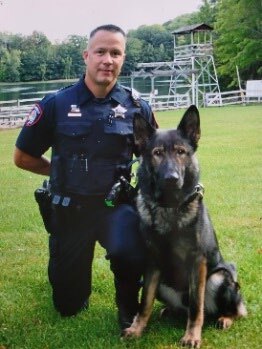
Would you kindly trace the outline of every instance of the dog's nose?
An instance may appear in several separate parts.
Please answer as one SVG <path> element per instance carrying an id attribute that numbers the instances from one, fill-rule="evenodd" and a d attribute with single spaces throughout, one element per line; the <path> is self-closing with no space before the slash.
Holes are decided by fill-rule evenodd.
<path id="1" fill-rule="evenodd" d="M 170 184 L 178 181 L 179 177 L 179 174 L 177 172 L 173 172 L 168 174 L 165 176 L 165 181 L 166 183 L 170 183 Z"/>

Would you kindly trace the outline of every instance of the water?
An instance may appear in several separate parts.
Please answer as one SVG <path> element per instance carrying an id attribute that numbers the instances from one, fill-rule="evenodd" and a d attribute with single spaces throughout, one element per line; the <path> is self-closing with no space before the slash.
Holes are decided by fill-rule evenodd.
<path id="1" fill-rule="evenodd" d="M 24 83 L 20 83 L 0 84 L 0 101 L 5 101 L 23 99 L 39 98 L 40 99 L 46 94 L 57 90 L 61 88 L 69 85 L 73 83 L 74 81 L 63 80 L 65 81 L 49 82 L 40 82 Z"/>
<path id="2" fill-rule="evenodd" d="M 6 101 L 22 99 L 43 98 L 47 94 L 56 91 L 61 88 L 73 84 L 76 80 L 60 80 L 58 81 L 53 81 L 22 83 L 0 83 L 0 101 Z M 151 83 L 150 79 L 135 78 L 134 81 L 134 88 L 141 93 L 150 93 L 151 89 Z M 159 94 L 165 95 L 168 94 L 169 83 L 163 80 L 155 81 L 155 89 L 157 89 Z M 123 85 L 131 87 L 131 79 L 127 77 L 121 77 L 119 80 Z"/>

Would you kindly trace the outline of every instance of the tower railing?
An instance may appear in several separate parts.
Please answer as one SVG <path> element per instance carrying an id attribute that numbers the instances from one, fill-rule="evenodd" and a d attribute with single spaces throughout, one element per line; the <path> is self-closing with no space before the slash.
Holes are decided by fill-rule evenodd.
<path id="1" fill-rule="evenodd" d="M 205 56 L 212 55 L 213 53 L 213 49 L 212 44 L 208 44 L 206 43 L 204 44 L 194 44 L 179 46 L 174 47 L 174 60 L 176 60 L 182 58 L 190 57 L 195 56 Z"/>

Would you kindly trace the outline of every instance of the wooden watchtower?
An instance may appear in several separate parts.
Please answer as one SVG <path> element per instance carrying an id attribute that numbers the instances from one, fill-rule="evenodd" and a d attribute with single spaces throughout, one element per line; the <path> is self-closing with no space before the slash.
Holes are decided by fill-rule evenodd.
<path id="1" fill-rule="evenodd" d="M 221 95 L 213 56 L 212 34 L 213 28 L 207 24 L 201 23 L 180 28 L 172 32 L 174 36 L 174 57 L 173 61 L 165 62 L 137 63 L 137 71 L 132 72 L 131 77 L 131 85 L 133 88 L 134 78 L 151 78 L 151 91 L 155 90 L 156 79 L 162 79 L 161 82 L 167 84 L 168 96 L 168 101 L 173 103 L 176 107 L 180 107 L 184 106 L 183 100 L 186 95 L 187 104 L 195 104 L 198 106 L 206 106 L 206 93 L 216 93 L 219 99 Z M 163 78 L 167 79 L 164 82 Z"/>
<path id="2" fill-rule="evenodd" d="M 213 56 L 212 33 L 213 28 L 207 24 L 201 23 L 180 28 L 172 32 L 174 36 L 174 59 L 172 69 L 176 73 L 171 75 L 169 93 L 171 95 L 175 95 L 183 93 L 189 93 L 192 105 L 193 104 L 204 106 L 205 104 L 205 93 L 217 93 L 220 97 L 220 89 L 218 80 Z"/>

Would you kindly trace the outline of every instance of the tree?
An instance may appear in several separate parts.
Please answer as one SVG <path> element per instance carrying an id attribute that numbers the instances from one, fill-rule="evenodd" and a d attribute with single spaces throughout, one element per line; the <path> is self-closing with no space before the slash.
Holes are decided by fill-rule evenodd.
<path id="1" fill-rule="evenodd" d="M 219 62 L 218 72 L 225 78 L 230 80 L 229 86 L 237 86 L 236 65 L 239 68 L 241 77 L 245 80 L 252 79 L 261 79 L 262 71 L 261 65 L 262 57 L 262 47 L 261 43 L 262 37 L 262 22 L 261 18 L 262 6 L 261 0 L 224 0 L 219 2 L 219 7 L 216 24 L 215 28 L 219 36 L 215 43 L 216 52 Z"/>
<path id="2" fill-rule="evenodd" d="M 131 71 L 135 70 L 136 64 L 140 61 L 143 44 L 142 41 L 135 37 L 129 37 L 128 35 L 127 40 L 126 53 L 126 57 L 125 62 L 122 69 L 122 74 L 124 75 L 128 75 Z"/>
<path id="3" fill-rule="evenodd" d="M 164 27 L 160 25 L 155 25 L 149 26 L 143 25 L 136 30 L 130 31 L 128 34 L 129 37 L 138 39 L 142 44 L 140 55 L 140 62 L 162 61 L 164 57 L 167 60 L 173 60 L 173 35 Z M 163 50 L 166 53 L 163 56 Z"/>
<path id="4" fill-rule="evenodd" d="M 84 64 L 82 54 L 87 45 L 87 36 L 71 35 L 66 40 L 62 42 L 59 52 L 61 60 L 63 74 L 65 74 L 65 69 L 67 72 L 67 77 L 69 71 L 69 77 L 77 77 L 84 73 Z"/>
<path id="5" fill-rule="evenodd" d="M 203 23 L 211 25 L 211 26 L 215 23 L 217 15 L 218 9 L 218 2 L 220 1 L 214 0 L 202 0 L 202 4 L 199 9 L 199 11 L 192 14 L 191 19 L 192 24 Z"/>
<path id="6" fill-rule="evenodd" d="M 44 80 L 47 72 L 47 62 L 49 61 L 49 57 L 51 52 L 51 43 L 44 34 L 40 32 L 34 31 L 31 35 L 26 37 L 22 43 L 21 66 L 21 79 L 24 81 L 39 81 Z"/>
<path id="7" fill-rule="evenodd" d="M 200 18 L 199 11 L 197 12 L 193 12 L 188 14 L 184 14 L 177 17 L 172 20 L 169 21 L 164 23 L 163 26 L 167 31 L 171 33 L 175 30 L 182 27 L 194 24 L 197 24 L 201 22 L 205 22 L 206 21 L 202 19 L 204 18 Z"/>
<path id="8" fill-rule="evenodd" d="M 136 29 L 128 32 L 127 37 L 126 59 L 122 71 L 122 75 L 129 75 L 135 68 L 138 62 L 172 61 L 174 53 L 173 45 L 174 39 L 172 32 L 176 29 L 191 24 L 204 23 L 214 26 L 214 52 L 220 83 L 229 86 L 237 86 L 236 64 L 240 71 L 241 79 L 261 79 L 262 71 L 261 65 L 262 57 L 262 30 L 261 15 L 262 5 L 261 0 L 202 0 L 202 4 L 198 11 L 180 16 L 161 25 L 157 24 L 149 26 L 143 25 Z M 78 78 L 84 71 L 84 64 L 81 52 L 86 48 L 87 40 L 86 36 L 71 35 L 61 43 L 52 44 L 43 33 L 35 31 L 29 36 L 23 36 L 19 34 L 0 33 L 0 81 L 24 81 Z"/>
<path id="9" fill-rule="evenodd" d="M 72 58 L 68 56 L 66 56 L 66 57 L 62 59 L 62 64 L 64 64 L 63 78 L 66 79 L 70 79 L 71 73 L 72 62 Z"/>
<path id="10" fill-rule="evenodd" d="M 0 51 L 0 81 L 13 82 L 21 81 L 20 80 L 20 75 L 19 70 L 21 62 L 20 59 L 20 51 L 18 50 L 14 50 L 8 51 L 8 49 L 6 48 L 1 48 Z"/>
<path id="11" fill-rule="evenodd" d="M 47 64 L 46 62 L 43 62 L 39 64 L 39 69 L 41 80 L 42 81 L 46 80 Z"/>
<path id="12" fill-rule="evenodd" d="M 150 43 L 148 43 L 148 44 L 144 46 L 143 53 L 143 58 L 144 56 L 143 62 L 147 63 L 156 61 L 155 52 L 154 46 Z"/>

